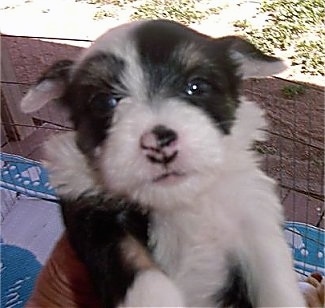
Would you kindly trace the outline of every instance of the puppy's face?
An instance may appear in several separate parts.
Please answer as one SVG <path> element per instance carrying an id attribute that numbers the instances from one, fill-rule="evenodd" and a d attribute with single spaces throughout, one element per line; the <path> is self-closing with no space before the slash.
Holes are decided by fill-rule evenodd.
<path id="1" fill-rule="evenodd" d="M 51 99 L 59 99 L 68 109 L 77 133 L 77 143 L 80 149 L 89 159 L 89 163 L 98 169 L 107 188 L 114 193 L 123 194 L 148 204 L 170 204 L 175 199 L 180 200 L 192 197 L 192 193 L 206 185 L 208 180 L 215 175 L 227 156 L 227 139 L 232 136 L 238 114 L 240 81 L 242 77 L 262 76 L 280 72 L 285 66 L 277 59 L 264 55 L 246 41 L 233 37 L 213 39 L 193 31 L 179 24 L 168 21 L 143 21 L 122 26 L 108 32 L 98 39 L 82 56 L 77 62 L 61 61 L 55 64 L 40 80 L 38 85 L 28 93 L 22 104 L 24 109 L 31 111 L 38 108 Z M 35 107 L 30 103 L 36 96 L 39 100 Z"/>

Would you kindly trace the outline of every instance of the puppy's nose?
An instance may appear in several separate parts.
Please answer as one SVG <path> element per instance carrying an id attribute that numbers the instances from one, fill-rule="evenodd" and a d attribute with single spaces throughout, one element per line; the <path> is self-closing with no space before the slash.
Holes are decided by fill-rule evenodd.
<path id="1" fill-rule="evenodd" d="M 177 140 L 177 135 L 175 131 L 166 127 L 162 125 L 156 125 L 152 131 L 153 134 L 155 135 L 158 147 L 162 148 L 168 146 L 173 142 Z"/>
<path id="2" fill-rule="evenodd" d="M 142 136 L 140 140 L 140 144 L 142 149 L 155 149 L 157 150 L 162 149 L 165 147 L 171 146 L 171 144 L 177 140 L 177 135 L 175 131 L 162 125 L 156 125 L 151 131 L 144 134 Z"/>
<path id="3" fill-rule="evenodd" d="M 167 164 L 174 160 L 177 155 L 177 141 L 178 137 L 175 131 L 163 125 L 157 125 L 149 132 L 143 134 L 140 139 L 140 146 L 144 151 L 147 157 L 150 161 L 154 163 L 158 163 Z"/>

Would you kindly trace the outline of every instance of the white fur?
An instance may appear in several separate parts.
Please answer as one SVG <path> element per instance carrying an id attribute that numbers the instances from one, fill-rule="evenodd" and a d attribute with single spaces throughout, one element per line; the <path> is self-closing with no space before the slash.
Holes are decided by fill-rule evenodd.
<path id="1" fill-rule="evenodd" d="M 138 275 L 137 276 L 133 284 L 127 293 L 126 298 L 124 302 L 120 307 L 184 307 L 184 300 L 181 293 L 173 281 L 169 279 L 166 275 L 161 272 L 157 270 L 147 270 Z"/>
<path id="2" fill-rule="evenodd" d="M 62 82 L 51 80 L 44 80 L 36 86 L 30 89 L 28 92 L 23 98 L 21 102 L 21 110 L 25 113 L 31 113 L 37 111 L 47 104 L 48 102 L 58 98 L 62 95 L 62 93 L 64 86 Z"/>
<path id="3" fill-rule="evenodd" d="M 215 165 L 221 161 L 222 149 L 222 134 L 218 132 L 199 108 L 191 108 L 186 104 L 179 101 L 172 100 L 164 103 L 160 110 L 152 109 L 149 105 L 136 102 L 122 102 L 118 108 L 118 114 L 119 120 L 110 132 L 110 137 L 101 148 L 100 160 L 103 179 L 108 187 L 114 191 L 121 193 L 125 193 L 136 200 L 155 207 L 162 208 L 171 206 L 173 207 L 181 205 L 182 199 L 186 203 L 197 193 L 196 188 L 201 190 L 201 185 L 197 185 L 199 181 L 210 177 L 211 165 Z M 179 138 L 179 152 L 177 160 L 171 169 L 182 173 L 186 173 L 186 177 L 177 185 L 169 185 L 168 190 L 163 184 L 152 185 L 152 180 L 163 173 L 161 166 L 150 164 L 141 151 L 139 141 L 141 136 L 159 123 L 177 131 Z M 173 201 L 177 199 L 177 204 Z"/>
<path id="4" fill-rule="evenodd" d="M 289 63 L 282 60 L 266 63 L 263 61 L 254 58 L 250 58 L 236 51 L 232 51 L 232 58 L 240 64 L 240 71 L 244 79 L 251 78 L 258 78 L 268 76 L 276 75 L 288 69 Z"/>
<path id="5" fill-rule="evenodd" d="M 130 36 L 132 36 L 132 32 L 140 25 L 146 21 L 134 21 L 132 22 L 126 23 L 119 26 L 111 29 L 107 31 L 102 35 L 96 39 L 96 40 L 86 51 L 80 55 L 82 56 L 78 59 L 78 63 L 82 62 L 88 57 L 98 52 L 102 52 L 106 53 L 109 51 L 113 53 L 118 53 L 122 50 L 127 51 L 126 44 L 130 39 Z"/>
<path id="6" fill-rule="evenodd" d="M 233 256 L 243 265 L 256 307 L 266 307 L 303 306 L 303 300 L 297 288 L 288 249 L 279 226 L 281 219 L 280 205 L 273 191 L 273 182 L 257 171 L 249 174 L 239 172 L 236 177 L 224 174 L 215 184 L 206 188 L 206 193 L 197 197 L 192 203 L 197 207 L 190 210 L 156 211 L 153 227 L 153 240 L 157 245 L 155 252 L 155 259 L 160 263 L 167 273 L 182 289 L 188 305 L 193 306 L 212 306 L 211 297 L 226 281 L 226 274 L 225 270 L 229 264 L 228 256 Z"/>
<path id="7" fill-rule="evenodd" d="M 132 32 L 138 27 L 146 21 L 134 21 L 112 29 L 108 31 L 98 38 L 93 45 L 84 52 L 78 60 L 75 66 L 76 69 L 79 64 L 92 55 L 99 52 L 110 53 L 124 60 L 126 67 L 124 75 L 121 79 L 122 85 L 135 95 L 136 93 L 139 100 L 144 100 L 143 87 L 144 82 L 143 73 L 139 64 L 138 57 L 132 39 Z"/>
<path id="8" fill-rule="evenodd" d="M 52 136 L 44 145 L 45 159 L 44 164 L 49 171 L 50 180 L 52 185 L 60 196 L 67 197 L 76 198 L 85 193 L 92 194 L 97 194 L 100 190 L 99 179 L 98 181 L 97 176 L 89 166 L 84 156 L 80 151 L 76 144 L 76 136 L 75 132 L 68 132 L 61 134 Z"/>

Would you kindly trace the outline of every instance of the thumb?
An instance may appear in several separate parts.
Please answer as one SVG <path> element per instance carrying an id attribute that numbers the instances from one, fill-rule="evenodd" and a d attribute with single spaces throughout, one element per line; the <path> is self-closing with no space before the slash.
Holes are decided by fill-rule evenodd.
<path id="1" fill-rule="evenodd" d="M 56 245 L 54 249 L 39 276 L 32 295 L 26 306 L 27 308 L 44 307 L 100 307 L 100 305 L 90 281 L 89 275 L 84 265 L 77 257 L 70 245 L 66 235 L 63 235 Z"/>

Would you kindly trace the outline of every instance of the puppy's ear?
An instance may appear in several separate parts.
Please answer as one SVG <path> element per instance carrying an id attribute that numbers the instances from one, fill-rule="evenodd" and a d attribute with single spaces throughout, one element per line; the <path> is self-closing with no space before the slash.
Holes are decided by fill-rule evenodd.
<path id="1" fill-rule="evenodd" d="M 52 65 L 43 75 L 38 81 L 35 86 L 32 87 L 23 98 L 21 102 L 21 110 L 25 113 L 30 113 L 38 110 L 42 107 L 49 102 L 57 99 L 61 97 L 64 92 L 67 83 L 68 83 L 73 61 L 67 60 L 62 60 Z"/>
<path id="2" fill-rule="evenodd" d="M 230 56 L 239 66 L 239 72 L 244 79 L 253 77 L 257 78 L 270 76 L 278 74 L 284 71 L 289 67 L 288 63 L 279 58 L 271 56 L 266 55 L 252 44 L 240 37 L 233 36 L 229 36 L 220 39 L 221 42 L 226 45 L 226 47 Z"/>

